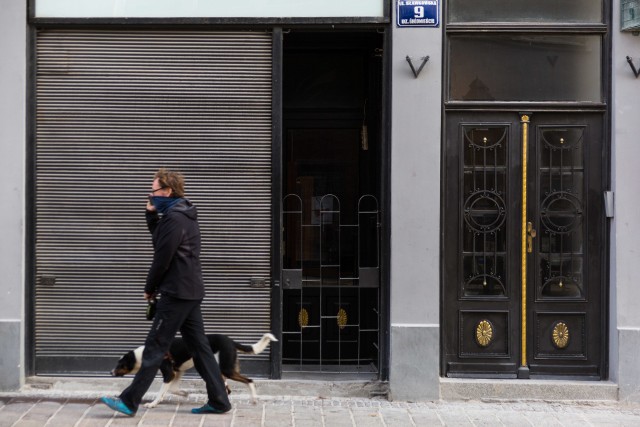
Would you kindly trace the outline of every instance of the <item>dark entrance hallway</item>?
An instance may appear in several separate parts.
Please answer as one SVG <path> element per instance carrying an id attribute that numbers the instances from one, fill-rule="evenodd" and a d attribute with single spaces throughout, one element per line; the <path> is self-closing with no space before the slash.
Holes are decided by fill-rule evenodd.
<path id="1" fill-rule="evenodd" d="M 309 33 L 292 31 L 284 36 L 283 83 L 283 244 L 282 248 L 283 320 L 282 372 L 356 373 L 377 376 L 379 362 L 380 322 L 380 226 L 380 197 L 382 36 L 376 32 L 364 33 L 343 32 Z"/>

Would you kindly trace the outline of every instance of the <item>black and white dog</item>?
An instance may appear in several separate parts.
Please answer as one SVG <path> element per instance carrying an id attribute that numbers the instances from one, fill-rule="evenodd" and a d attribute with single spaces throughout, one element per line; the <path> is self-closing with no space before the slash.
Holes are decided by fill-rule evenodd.
<path id="1" fill-rule="evenodd" d="M 257 396 L 255 386 L 252 380 L 240 374 L 239 364 L 237 352 L 252 354 L 258 354 L 265 350 L 271 341 L 279 341 L 270 333 L 265 333 L 259 341 L 252 345 L 245 345 L 236 342 L 226 335 L 218 334 L 208 334 L 207 338 L 220 367 L 221 372 L 225 380 L 230 379 L 247 384 L 250 390 L 253 403 L 256 403 Z M 169 352 L 160 367 L 163 378 L 163 385 L 155 400 L 143 406 L 153 408 L 161 402 L 167 392 L 178 395 L 185 396 L 186 392 L 179 390 L 179 382 L 185 372 L 194 366 L 192 358 L 182 338 L 176 338 L 172 341 Z M 140 369 L 144 345 L 128 352 L 118 361 L 116 366 L 111 372 L 112 376 L 123 376 L 127 374 L 134 374 Z M 226 392 L 230 392 L 228 385 Z"/>

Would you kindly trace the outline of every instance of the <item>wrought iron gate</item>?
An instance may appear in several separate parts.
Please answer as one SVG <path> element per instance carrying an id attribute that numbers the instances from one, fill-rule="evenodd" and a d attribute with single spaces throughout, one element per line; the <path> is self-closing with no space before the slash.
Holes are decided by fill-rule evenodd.
<path id="1" fill-rule="evenodd" d="M 360 196 L 354 224 L 342 224 L 340 199 L 332 194 L 304 199 L 293 193 L 283 198 L 283 268 L 282 273 L 283 295 L 283 372 L 308 372 L 374 374 L 378 372 L 380 319 L 379 280 L 380 265 L 379 248 L 380 213 L 377 199 L 371 195 Z"/>

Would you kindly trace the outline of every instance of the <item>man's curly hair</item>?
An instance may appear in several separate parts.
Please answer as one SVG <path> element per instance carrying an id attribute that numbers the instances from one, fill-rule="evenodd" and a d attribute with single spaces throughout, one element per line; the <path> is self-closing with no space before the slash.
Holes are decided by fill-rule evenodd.
<path id="1" fill-rule="evenodd" d="M 155 179 L 158 179 L 160 185 L 164 188 L 170 188 L 172 191 L 171 197 L 184 197 L 184 176 L 180 172 L 167 169 L 161 168 L 155 173 Z"/>

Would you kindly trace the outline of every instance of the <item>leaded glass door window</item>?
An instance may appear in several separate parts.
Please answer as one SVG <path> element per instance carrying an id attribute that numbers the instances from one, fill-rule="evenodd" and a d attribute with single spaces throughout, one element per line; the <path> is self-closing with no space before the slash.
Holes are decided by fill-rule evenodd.
<path id="1" fill-rule="evenodd" d="M 503 125 L 479 126 L 472 125 L 461 128 L 464 147 L 463 174 L 463 189 L 465 196 L 463 202 L 463 266 L 464 274 L 463 295 L 468 296 L 507 296 L 507 291 L 504 281 L 507 275 L 505 269 L 507 264 L 505 260 L 506 250 L 506 233 L 507 193 L 506 188 L 508 127 Z"/>

